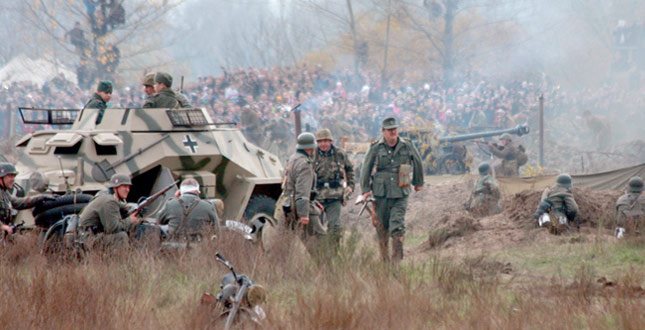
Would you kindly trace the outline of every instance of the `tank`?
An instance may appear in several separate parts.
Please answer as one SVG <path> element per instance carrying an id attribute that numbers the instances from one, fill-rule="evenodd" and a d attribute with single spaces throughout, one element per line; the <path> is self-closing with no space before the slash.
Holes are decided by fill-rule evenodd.
<path id="1" fill-rule="evenodd" d="M 448 174 L 463 174 L 469 172 L 472 159 L 467 148 L 462 142 L 482 138 L 497 136 L 501 135 L 505 133 L 521 136 L 529 133 L 529 129 L 527 125 L 519 125 L 514 128 L 452 136 L 444 136 L 438 137 L 435 132 L 431 130 L 415 129 L 414 128 L 401 131 L 400 136 L 405 138 L 409 138 L 415 145 L 421 154 L 427 174 L 433 175 Z"/>
<path id="2" fill-rule="evenodd" d="M 20 108 L 20 114 L 25 124 L 41 125 L 39 129 L 21 138 L 15 146 L 25 150 L 16 165 L 19 173 L 15 181 L 28 193 L 48 191 L 58 194 L 80 191 L 91 194 L 106 189 L 105 184 L 114 173 L 125 173 L 131 176 L 133 185 L 128 198 L 128 202 L 136 202 L 142 197 L 149 196 L 178 180 L 190 177 L 197 179 L 201 186 L 201 197 L 208 199 L 221 199 L 225 205 L 223 219 L 239 221 L 251 221 L 260 217 L 272 217 L 275 201 L 281 192 L 283 167 L 276 156 L 248 142 L 234 123 L 216 123 L 204 109 L 157 109 L 109 108 L 99 120 L 99 109 L 66 110 Z M 172 190 L 150 206 L 146 215 L 153 215 L 167 199 L 173 196 Z M 15 220 L 24 221 L 28 225 L 35 224 L 30 211 L 21 211 Z"/>

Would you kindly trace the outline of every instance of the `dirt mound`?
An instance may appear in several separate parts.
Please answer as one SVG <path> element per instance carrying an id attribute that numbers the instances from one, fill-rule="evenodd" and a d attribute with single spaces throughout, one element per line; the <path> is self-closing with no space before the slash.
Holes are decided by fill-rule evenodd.
<path id="1" fill-rule="evenodd" d="M 466 211 L 461 211 L 459 212 L 446 214 L 442 215 L 438 221 L 433 225 L 433 229 L 431 229 L 427 240 L 425 244 L 425 248 L 434 248 L 440 246 L 445 242 L 451 238 L 464 236 L 481 228 L 479 221 Z"/>
<path id="2" fill-rule="evenodd" d="M 582 224 L 589 224 L 593 226 L 600 224 L 605 224 L 605 226 L 611 226 L 615 215 L 615 202 L 623 193 L 619 191 L 609 190 L 593 190 L 589 188 L 584 188 L 574 187 L 572 190 L 579 209 L 577 220 Z M 533 215 L 541 198 L 542 190 L 525 190 L 510 197 L 503 201 L 504 213 L 511 220 L 531 225 L 535 222 Z"/>

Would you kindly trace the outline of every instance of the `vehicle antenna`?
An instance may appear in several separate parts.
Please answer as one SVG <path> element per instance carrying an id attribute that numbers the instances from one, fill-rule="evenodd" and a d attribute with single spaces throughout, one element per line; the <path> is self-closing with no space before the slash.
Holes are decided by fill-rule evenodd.
<path id="1" fill-rule="evenodd" d="M 64 179 L 65 184 L 66 188 L 66 192 L 70 193 L 70 186 L 68 180 L 68 176 L 66 176 L 64 170 L 61 156 L 58 156 L 59 165 L 60 165 L 61 174 Z"/>

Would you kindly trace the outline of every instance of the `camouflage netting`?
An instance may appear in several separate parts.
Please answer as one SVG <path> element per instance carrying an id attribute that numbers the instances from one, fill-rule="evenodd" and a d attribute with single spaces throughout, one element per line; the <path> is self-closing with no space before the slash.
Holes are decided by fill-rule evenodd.
<path id="1" fill-rule="evenodd" d="M 611 190 L 592 190 L 588 188 L 573 187 L 574 197 L 579 207 L 579 211 L 577 219 L 583 224 L 590 224 L 596 227 L 599 223 L 603 223 L 607 227 L 613 227 L 613 222 L 615 214 L 615 205 L 616 201 L 623 193 L 619 191 Z M 542 194 L 542 190 L 525 190 L 510 197 L 503 201 L 504 213 L 510 220 L 522 222 L 529 226 L 535 225 L 535 221 L 532 215 L 535 211 Z"/>

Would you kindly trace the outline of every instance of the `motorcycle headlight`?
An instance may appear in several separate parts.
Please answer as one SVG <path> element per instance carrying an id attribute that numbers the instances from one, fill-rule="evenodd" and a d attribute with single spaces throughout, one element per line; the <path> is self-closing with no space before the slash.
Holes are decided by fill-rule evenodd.
<path id="1" fill-rule="evenodd" d="M 247 293 L 247 299 L 250 305 L 253 306 L 260 304 L 266 301 L 267 295 L 266 289 L 260 285 L 252 285 L 249 289 Z"/>

